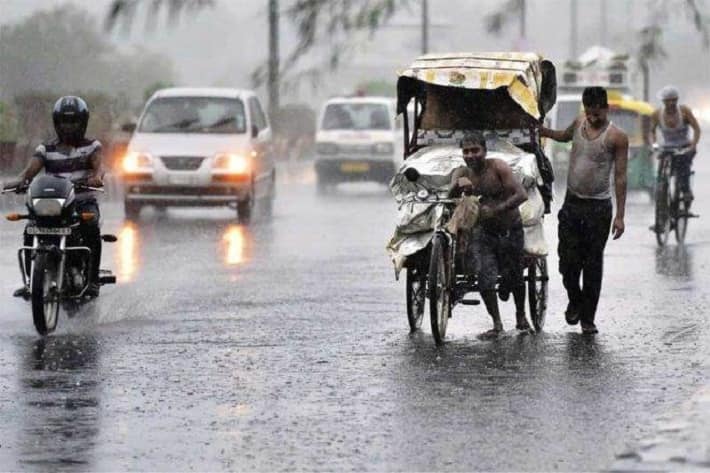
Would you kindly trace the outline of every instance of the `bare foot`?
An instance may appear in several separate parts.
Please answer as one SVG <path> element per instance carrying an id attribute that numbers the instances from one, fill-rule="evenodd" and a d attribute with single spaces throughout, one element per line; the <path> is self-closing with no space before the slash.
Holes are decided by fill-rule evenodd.
<path id="1" fill-rule="evenodd" d="M 490 330 L 489 330 L 478 335 L 477 339 L 478 338 L 482 340 L 489 340 L 498 338 L 502 333 L 503 335 L 503 329 L 498 329 L 494 328 Z"/>

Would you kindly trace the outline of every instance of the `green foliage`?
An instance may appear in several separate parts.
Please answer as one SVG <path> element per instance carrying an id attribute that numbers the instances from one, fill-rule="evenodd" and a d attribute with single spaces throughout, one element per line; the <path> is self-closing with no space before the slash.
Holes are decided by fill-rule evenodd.
<path id="1" fill-rule="evenodd" d="M 15 101 L 21 141 L 27 143 L 51 139 L 55 135 L 52 122 L 51 113 L 54 103 L 62 94 L 55 92 L 34 92 L 16 96 Z M 80 96 L 85 99 L 90 111 L 90 119 L 86 135 L 101 139 L 107 136 L 116 117 L 122 112 L 125 105 L 118 99 L 102 93 L 87 91 L 74 91 L 70 94 Z"/>
<path id="2" fill-rule="evenodd" d="M 19 23 L 0 27 L 0 94 L 7 99 L 36 91 L 54 91 L 60 96 L 76 90 L 90 90 L 125 94 L 137 101 L 141 99 L 146 85 L 162 80 L 170 80 L 172 76 L 172 64 L 162 56 L 139 50 L 132 53 L 120 53 L 96 27 L 96 20 L 83 10 L 70 4 L 50 10 L 38 12 Z"/>
<path id="3" fill-rule="evenodd" d="M 495 35 L 500 34 L 505 26 L 510 22 L 518 18 L 524 10 L 526 0 L 508 0 L 500 4 L 499 8 L 493 12 L 487 15 L 484 19 L 487 32 Z"/>
<path id="4" fill-rule="evenodd" d="M 18 126 L 17 119 L 13 110 L 5 102 L 0 102 L 0 142 L 16 142 L 18 137 Z"/>
<path id="5" fill-rule="evenodd" d="M 284 15 L 291 20 L 295 26 L 298 38 L 294 47 L 281 64 L 281 74 L 291 79 L 282 82 L 281 86 L 286 89 L 303 79 L 310 79 L 313 83 L 317 82 L 321 71 L 337 69 L 352 47 L 352 35 L 359 32 L 366 32 L 372 34 L 387 22 L 396 11 L 419 0 L 292 0 L 283 11 Z M 127 30 L 135 23 L 140 4 L 149 4 L 148 19 L 153 25 L 162 9 L 167 9 L 173 18 L 185 10 L 185 13 L 214 5 L 218 0 L 113 0 L 109 9 L 106 20 L 106 26 L 108 30 L 116 29 L 121 23 Z M 327 45 L 326 59 L 323 63 L 296 73 L 296 67 L 300 59 L 319 44 Z M 254 70 L 251 76 L 255 86 L 261 85 L 267 81 L 268 65 L 266 61 Z"/>

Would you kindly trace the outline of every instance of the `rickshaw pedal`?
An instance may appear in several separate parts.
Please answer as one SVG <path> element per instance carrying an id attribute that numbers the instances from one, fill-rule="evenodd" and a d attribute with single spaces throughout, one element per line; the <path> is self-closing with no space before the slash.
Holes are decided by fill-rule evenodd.
<path id="1" fill-rule="evenodd" d="M 465 300 L 466 299 L 460 301 L 460 303 L 464 305 L 480 305 L 480 300 L 475 299 Z"/>

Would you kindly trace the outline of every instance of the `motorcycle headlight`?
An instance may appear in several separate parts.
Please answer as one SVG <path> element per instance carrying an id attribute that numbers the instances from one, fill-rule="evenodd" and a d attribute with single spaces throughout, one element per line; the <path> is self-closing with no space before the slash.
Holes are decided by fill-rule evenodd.
<path id="1" fill-rule="evenodd" d="M 429 196 L 430 192 L 426 189 L 422 189 L 417 192 L 417 197 L 421 200 L 426 200 Z"/>
<path id="2" fill-rule="evenodd" d="M 394 152 L 394 147 L 392 143 L 387 142 L 383 142 L 381 143 L 376 143 L 373 147 L 373 149 L 374 153 L 379 154 L 390 154 Z"/>
<path id="3" fill-rule="evenodd" d="M 32 206 L 36 215 L 44 217 L 51 217 L 60 216 L 66 199 L 52 198 L 38 198 L 32 200 Z"/>
<path id="4" fill-rule="evenodd" d="M 148 172 L 151 172 L 153 168 L 152 158 L 150 154 L 138 152 L 128 152 L 125 156 L 122 162 L 122 169 L 124 173 L 129 174 Z"/>
<path id="5" fill-rule="evenodd" d="M 335 143 L 327 142 L 318 142 L 316 145 L 316 149 L 317 153 L 322 154 L 336 154 L 338 151 L 338 147 Z"/>
<path id="6" fill-rule="evenodd" d="M 220 153 L 215 156 L 213 163 L 213 170 L 224 172 L 231 174 L 248 174 L 251 168 L 249 158 L 243 154 L 231 153 Z"/>

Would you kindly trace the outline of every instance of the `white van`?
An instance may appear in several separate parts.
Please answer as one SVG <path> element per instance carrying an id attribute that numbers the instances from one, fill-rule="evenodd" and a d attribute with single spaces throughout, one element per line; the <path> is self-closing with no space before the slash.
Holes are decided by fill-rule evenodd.
<path id="1" fill-rule="evenodd" d="M 220 88 L 171 88 L 157 91 L 145 105 L 121 165 L 124 184 L 124 199 L 125 213 L 128 218 L 137 218 L 142 207 L 149 204 L 158 207 L 177 206 L 231 206 L 236 208 L 240 222 L 249 220 L 256 199 L 263 199 L 269 211 L 274 193 L 275 176 L 274 163 L 271 153 L 271 129 L 267 118 L 254 91 Z"/>
<path id="2" fill-rule="evenodd" d="M 328 100 L 323 107 L 318 118 L 316 137 L 316 151 L 315 166 L 318 190 L 322 192 L 331 186 L 342 182 L 363 181 L 373 181 L 388 184 L 402 160 L 402 134 L 398 127 L 399 120 L 395 119 L 395 100 L 385 97 L 341 97 Z"/>

